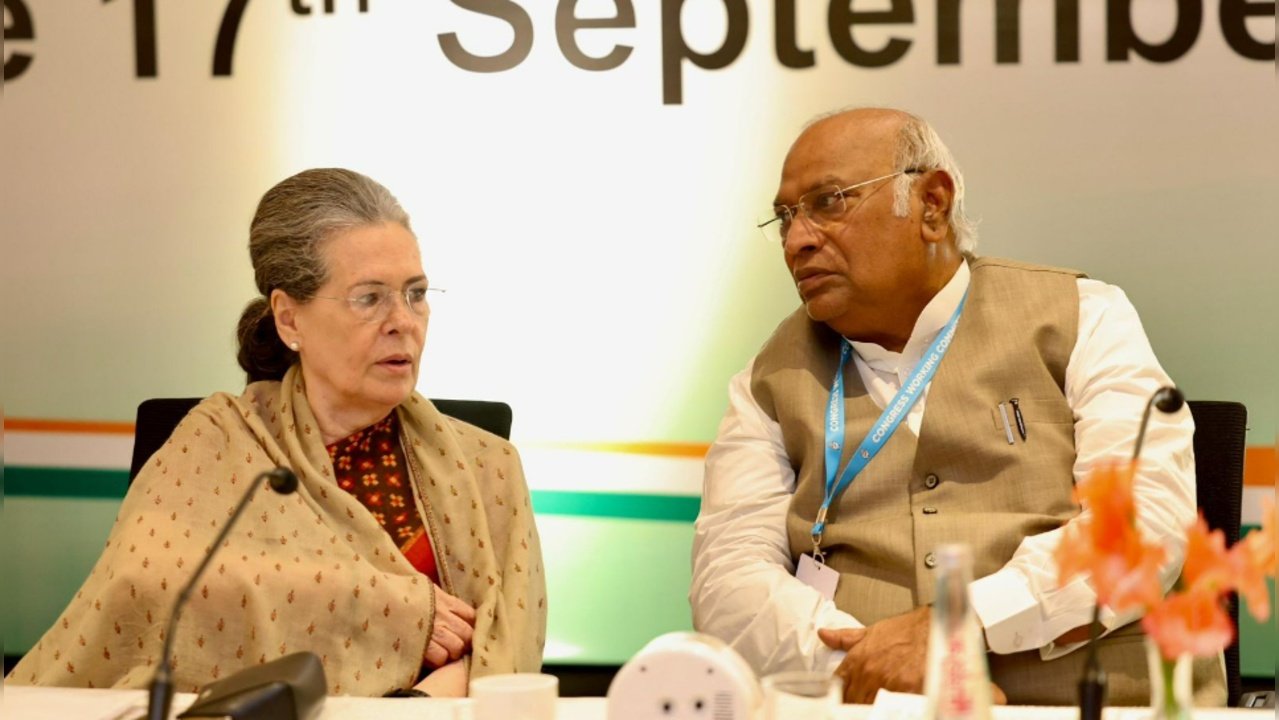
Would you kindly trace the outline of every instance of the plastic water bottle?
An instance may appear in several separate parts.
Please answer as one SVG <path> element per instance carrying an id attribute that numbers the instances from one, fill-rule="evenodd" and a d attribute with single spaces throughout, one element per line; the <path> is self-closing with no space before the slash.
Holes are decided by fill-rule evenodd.
<path id="1" fill-rule="evenodd" d="M 936 599 L 933 605 L 925 683 L 929 720 L 991 720 L 991 686 L 984 645 L 968 593 L 968 587 L 972 580 L 972 551 L 968 545 L 941 545 L 935 550 L 937 587 Z"/>

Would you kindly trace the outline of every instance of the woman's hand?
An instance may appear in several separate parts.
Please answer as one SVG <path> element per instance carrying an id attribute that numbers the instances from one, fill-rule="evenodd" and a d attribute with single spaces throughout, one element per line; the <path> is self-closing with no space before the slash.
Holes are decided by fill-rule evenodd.
<path id="1" fill-rule="evenodd" d="M 414 687 L 416 689 L 426 693 L 432 697 L 453 697 L 457 698 L 466 697 L 468 693 L 468 677 L 464 661 L 458 660 L 447 664 L 434 671 Z"/>
<path id="2" fill-rule="evenodd" d="M 435 593 L 435 615 L 429 644 L 424 658 L 427 666 L 433 668 L 442 668 L 451 660 L 456 661 L 470 651 L 476 616 L 473 608 L 436 585 L 434 589 Z"/>

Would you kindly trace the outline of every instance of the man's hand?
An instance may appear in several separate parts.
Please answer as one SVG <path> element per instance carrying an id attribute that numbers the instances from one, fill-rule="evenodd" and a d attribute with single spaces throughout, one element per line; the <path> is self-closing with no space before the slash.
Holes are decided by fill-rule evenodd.
<path id="1" fill-rule="evenodd" d="M 424 658 L 426 666 L 439 669 L 451 660 L 457 660 L 470 651 L 476 616 L 473 608 L 443 590 L 439 586 L 435 586 L 435 615 L 429 643 Z"/>
<path id="2" fill-rule="evenodd" d="M 992 704 L 1003 706 L 1008 704 L 1008 700 L 1005 694 L 1000 687 L 992 682 L 991 684 L 992 692 Z"/>
<path id="3" fill-rule="evenodd" d="M 880 688 L 898 692 L 923 693 L 931 608 L 923 607 L 899 616 L 886 619 L 863 630 L 819 631 L 819 638 L 832 649 L 846 650 L 848 654 L 835 673 L 845 681 L 845 703 L 870 704 Z"/>
<path id="4" fill-rule="evenodd" d="M 1091 636 L 1091 629 L 1090 625 L 1083 625 L 1065 633 L 1057 638 L 1054 642 L 1061 645 L 1068 644 L 1072 644 L 1089 641 Z"/>
<path id="5" fill-rule="evenodd" d="M 841 650 L 846 652 L 850 650 L 865 637 L 867 631 L 864 627 L 857 629 L 819 629 L 818 634 L 823 643 L 833 650 Z"/>
<path id="6" fill-rule="evenodd" d="M 830 648 L 849 652 L 835 674 L 843 679 L 845 688 L 844 701 L 851 704 L 871 704 L 880 688 L 896 692 L 923 693 L 931 615 L 930 607 L 923 607 L 905 614 L 884 620 L 865 629 L 835 630 L 818 630 L 819 637 Z M 1002 689 L 992 683 L 992 701 L 1001 706 L 1008 702 Z"/>

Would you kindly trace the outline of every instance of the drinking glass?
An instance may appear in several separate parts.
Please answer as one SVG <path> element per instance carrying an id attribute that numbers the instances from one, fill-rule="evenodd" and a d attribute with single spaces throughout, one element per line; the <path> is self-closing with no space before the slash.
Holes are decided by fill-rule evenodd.
<path id="1" fill-rule="evenodd" d="M 764 696 L 765 720 L 833 720 L 836 710 L 840 704 L 842 692 L 842 683 L 840 679 L 827 673 L 801 671 L 778 673 L 764 678 L 762 685 Z"/>
<path id="2" fill-rule="evenodd" d="M 489 676 L 471 682 L 470 691 L 472 699 L 471 708 L 473 720 L 555 720 L 558 691 L 558 680 L 555 676 L 538 674 L 510 674 Z"/>

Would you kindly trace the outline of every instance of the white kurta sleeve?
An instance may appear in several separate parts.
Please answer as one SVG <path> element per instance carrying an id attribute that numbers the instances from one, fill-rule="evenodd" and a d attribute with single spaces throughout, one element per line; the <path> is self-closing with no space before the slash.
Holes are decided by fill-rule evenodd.
<path id="1" fill-rule="evenodd" d="M 786 529 L 786 516 L 795 487 L 795 475 L 783 447 L 780 426 L 763 412 L 750 393 L 751 365 L 734 377 L 729 386 L 729 408 L 706 458 L 703 498 L 695 529 L 692 582 L 690 597 L 695 629 L 724 639 L 762 675 L 787 670 L 824 670 L 832 662 L 832 652 L 818 638 L 817 629 L 863 627 L 860 623 L 814 589 L 796 579 Z"/>
<path id="2" fill-rule="evenodd" d="M 1119 288 L 1093 280 L 1078 280 L 1080 295 L 1079 337 L 1067 367 L 1065 393 L 1075 419 L 1076 460 L 1073 471 L 1077 483 L 1098 463 L 1127 460 L 1131 454 L 1145 403 L 1160 386 L 1172 383 L 1155 357 L 1134 306 Z M 993 652 L 1009 653 L 1038 648 L 1044 660 L 1058 658 L 1085 644 L 1055 645 L 1056 637 L 1090 622 L 1096 595 L 1084 577 L 1078 577 L 1064 587 L 1057 588 L 1057 568 L 1052 556 L 1065 528 L 1026 538 L 1005 568 L 972 584 L 970 595 Z M 1194 461 L 1192 443 L 1194 424 L 1187 407 L 1172 415 L 1152 414 L 1133 488 L 1139 527 L 1148 540 L 1164 542 L 1170 554 L 1161 571 L 1165 592 L 1172 587 L 1185 559 L 1184 529 L 1194 520 L 1196 504 Z M 1118 615 L 1103 607 L 1101 619 L 1108 633 L 1140 617 L 1136 611 Z M 1086 516 L 1086 511 L 1066 526 Z"/>

